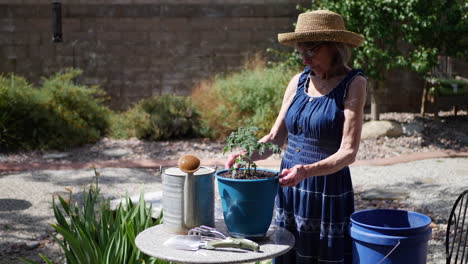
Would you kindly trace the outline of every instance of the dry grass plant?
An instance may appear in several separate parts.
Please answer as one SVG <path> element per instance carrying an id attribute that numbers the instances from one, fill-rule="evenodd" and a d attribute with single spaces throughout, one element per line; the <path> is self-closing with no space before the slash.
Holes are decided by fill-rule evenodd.
<path id="1" fill-rule="evenodd" d="M 279 66 L 267 67 L 266 62 L 260 55 L 257 55 L 244 63 L 242 70 L 225 75 L 217 75 L 210 79 L 202 82 L 192 93 L 192 100 L 200 115 L 207 134 L 213 138 L 225 138 L 233 131 L 237 130 L 238 127 L 255 126 L 259 127 L 261 134 L 267 133 L 273 124 L 280 108 L 284 91 L 290 79 L 294 74 L 293 70 L 289 70 Z"/>

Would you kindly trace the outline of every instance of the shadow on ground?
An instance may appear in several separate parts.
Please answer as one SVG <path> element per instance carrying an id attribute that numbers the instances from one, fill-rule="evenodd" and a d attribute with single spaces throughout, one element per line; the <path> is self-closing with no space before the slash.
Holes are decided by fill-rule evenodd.
<path id="1" fill-rule="evenodd" d="M 415 120 L 423 123 L 425 127 L 422 138 L 423 139 L 422 144 L 424 146 L 434 145 L 441 148 L 449 150 L 463 150 L 468 148 L 468 115 L 456 116 L 444 116 L 436 118 L 432 116 L 416 117 Z"/>

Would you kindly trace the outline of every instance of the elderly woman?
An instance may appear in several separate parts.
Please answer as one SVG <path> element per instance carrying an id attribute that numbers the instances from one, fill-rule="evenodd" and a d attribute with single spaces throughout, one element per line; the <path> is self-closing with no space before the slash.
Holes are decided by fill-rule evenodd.
<path id="1" fill-rule="evenodd" d="M 303 62 L 306 66 L 303 72 L 293 77 L 287 87 L 278 117 L 269 134 L 262 138 L 261 142 L 272 142 L 282 146 L 286 139 L 288 145 L 281 164 L 280 187 L 277 194 L 275 223 L 295 234 L 296 241 L 295 248 L 282 257 L 275 259 L 275 263 L 351 263 L 351 240 L 348 233 L 349 218 L 354 210 L 354 196 L 350 172 L 347 166 L 354 161 L 359 147 L 366 93 L 366 78 L 361 70 L 352 69 L 346 65 L 350 55 L 350 48 L 360 46 L 364 40 L 361 35 L 346 30 L 342 17 L 334 12 L 322 10 L 299 14 L 295 32 L 279 34 L 278 38 L 281 43 L 295 47 L 302 56 Z M 226 167 L 230 167 L 239 153 L 230 156 L 226 162 Z M 258 156 L 257 159 L 267 158 Z"/>

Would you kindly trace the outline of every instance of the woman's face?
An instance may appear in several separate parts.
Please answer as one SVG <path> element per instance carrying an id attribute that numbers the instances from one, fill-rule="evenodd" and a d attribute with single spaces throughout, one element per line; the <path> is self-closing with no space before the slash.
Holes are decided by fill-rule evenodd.
<path id="1" fill-rule="evenodd" d="M 333 47 L 327 43 L 321 42 L 316 43 L 308 44 L 303 44 L 299 43 L 296 48 L 302 56 L 303 63 L 311 68 L 311 70 L 318 75 L 321 75 L 331 69 L 331 65 L 333 56 Z"/>

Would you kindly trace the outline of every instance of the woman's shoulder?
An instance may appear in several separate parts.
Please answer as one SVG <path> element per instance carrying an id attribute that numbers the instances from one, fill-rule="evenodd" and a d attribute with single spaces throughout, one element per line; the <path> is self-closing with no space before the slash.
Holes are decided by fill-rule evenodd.
<path id="1" fill-rule="evenodd" d="M 364 76 L 360 75 L 356 75 L 351 81 L 349 85 L 351 87 L 355 86 L 362 87 L 364 86 L 365 87 L 367 83 L 367 78 Z"/>
<path id="2" fill-rule="evenodd" d="M 351 77 L 351 81 L 357 81 L 358 83 L 363 82 L 367 82 L 367 77 L 364 72 L 363 70 L 359 69 L 354 69 L 354 67 L 351 71 L 353 72 Z"/>
<path id="3" fill-rule="evenodd" d="M 363 96 L 366 94 L 367 88 L 367 79 L 364 75 L 358 74 L 357 74 L 348 82 L 348 87 L 345 92 L 345 96 L 346 98 L 346 94 L 350 94 L 350 96 Z"/>
<path id="4" fill-rule="evenodd" d="M 303 73 L 298 73 L 292 77 L 288 85 L 287 89 L 287 93 L 291 93 L 294 92 L 295 94 L 295 91 L 298 85 L 300 78 L 302 74 Z"/>
<path id="5" fill-rule="evenodd" d="M 298 82 L 298 81 L 302 75 L 304 73 L 300 72 L 302 73 L 298 73 L 293 76 L 291 80 L 292 81 Z"/>
<path id="6" fill-rule="evenodd" d="M 302 73 L 298 73 L 294 75 L 290 80 L 288 86 L 288 90 L 291 87 L 297 87 L 297 83 L 298 84 L 300 79 L 302 75 Z"/>
<path id="7" fill-rule="evenodd" d="M 364 72 L 360 69 L 356 69 L 352 68 L 354 69 L 350 69 L 344 81 L 346 88 L 349 88 L 349 86 L 359 85 L 366 84 L 367 82 L 367 78 Z"/>
<path id="8" fill-rule="evenodd" d="M 351 75 L 357 77 L 355 78 L 360 77 L 361 77 L 365 79 L 367 79 L 367 77 L 365 73 L 362 69 L 352 68 L 350 70 Z"/>

